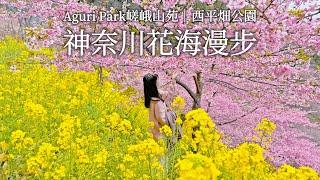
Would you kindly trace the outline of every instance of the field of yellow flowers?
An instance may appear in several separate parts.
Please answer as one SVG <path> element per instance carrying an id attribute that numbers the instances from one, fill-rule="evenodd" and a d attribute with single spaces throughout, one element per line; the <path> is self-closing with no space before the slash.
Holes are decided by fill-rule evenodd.
<path id="1" fill-rule="evenodd" d="M 162 132 L 166 138 L 157 142 L 147 130 L 152 125 L 148 120 L 148 113 L 141 100 L 131 100 L 130 95 L 135 92 L 131 90 L 120 92 L 117 83 L 105 81 L 101 85 L 96 72 L 90 72 L 66 70 L 58 71 L 54 66 L 37 63 L 36 57 L 50 58 L 51 54 L 50 50 L 44 49 L 32 51 L 25 47 L 22 42 L 8 37 L 0 45 L 0 179 L 136 179 L 304 179 L 319 179 L 319 175 L 312 169 L 308 167 L 295 167 L 286 165 L 276 168 L 265 159 L 263 153 L 271 139 L 269 138 L 276 126 L 270 120 L 263 118 L 256 128 L 258 136 L 255 140 L 266 142 L 264 147 L 254 143 L 244 143 L 234 148 L 227 147 L 221 140 L 223 135 L 215 129 L 215 125 L 207 113 L 201 109 L 194 110 L 180 116 L 177 122 L 183 128 L 183 138 L 172 146 L 168 146 L 167 142 L 174 134 L 168 126 L 163 127 Z M 182 109 L 184 101 L 181 97 L 177 97 L 173 103 L 177 110 Z"/>

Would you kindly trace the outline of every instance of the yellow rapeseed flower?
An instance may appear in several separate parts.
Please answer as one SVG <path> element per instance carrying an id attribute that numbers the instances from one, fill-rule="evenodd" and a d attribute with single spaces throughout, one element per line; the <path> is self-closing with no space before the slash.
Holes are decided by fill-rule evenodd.
<path id="1" fill-rule="evenodd" d="M 173 135 L 172 130 L 168 125 L 165 125 L 160 128 L 160 132 L 162 133 L 167 137 L 172 137 L 172 133 Z"/>

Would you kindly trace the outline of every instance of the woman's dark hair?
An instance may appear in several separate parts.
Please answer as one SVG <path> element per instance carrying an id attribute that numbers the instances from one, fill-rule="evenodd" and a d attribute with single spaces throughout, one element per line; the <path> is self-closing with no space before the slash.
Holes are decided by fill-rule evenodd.
<path id="1" fill-rule="evenodd" d="M 154 75 L 149 73 L 143 77 L 144 91 L 145 103 L 145 107 L 148 108 L 150 107 L 150 102 L 152 97 L 156 97 L 159 98 L 159 94 L 158 89 L 156 83 L 159 75 L 155 74 Z"/>

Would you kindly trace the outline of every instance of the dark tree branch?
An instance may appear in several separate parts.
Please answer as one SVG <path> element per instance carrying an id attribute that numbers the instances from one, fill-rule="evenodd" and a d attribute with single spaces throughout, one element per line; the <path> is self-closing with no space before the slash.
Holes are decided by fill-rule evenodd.
<path id="1" fill-rule="evenodd" d="M 175 78 L 176 83 L 183 87 L 183 88 L 187 91 L 194 101 L 198 100 L 197 99 L 196 94 L 184 83 L 179 79 L 177 78 Z"/>
<path id="2" fill-rule="evenodd" d="M 212 102 L 208 102 L 207 109 L 206 107 L 206 112 L 208 112 L 210 107 L 213 107 L 211 106 Z M 216 92 L 215 91 L 212 95 L 212 98 L 218 93 Z"/>
<path id="3" fill-rule="evenodd" d="M 121 64 L 118 66 L 124 66 L 135 67 L 147 69 L 154 70 L 152 68 L 140 65 L 135 65 L 125 64 Z"/>
<path id="4" fill-rule="evenodd" d="M 243 76 L 239 74 L 240 75 L 235 75 L 224 73 L 219 73 L 219 74 L 231 77 L 235 77 L 245 79 L 249 81 L 258 83 L 268 85 L 277 87 L 282 86 L 287 86 L 283 84 L 274 84 L 269 82 L 259 81 L 254 79 L 254 77 L 248 77 L 248 78 Z"/>
<path id="5" fill-rule="evenodd" d="M 318 11 L 312 14 L 309 14 L 309 15 L 302 17 L 305 18 L 311 17 L 315 15 L 320 14 L 320 8 L 319 8 L 316 10 Z"/>
<path id="6" fill-rule="evenodd" d="M 223 81 L 221 80 L 213 79 L 209 79 L 209 82 L 214 82 L 219 83 L 232 90 L 238 89 L 239 90 L 247 92 L 249 91 L 246 89 L 241 88 L 234 85 L 228 82 Z"/>
<path id="7" fill-rule="evenodd" d="M 262 10 L 258 8 L 256 4 L 255 4 L 249 0 L 247 0 L 245 1 L 252 5 L 261 13 L 261 17 L 267 21 L 269 25 L 270 23 L 271 25 L 271 22 Z"/>
<path id="8" fill-rule="evenodd" d="M 201 93 L 202 89 L 201 91 L 200 77 L 201 79 L 201 72 L 197 72 L 195 76 L 193 76 L 194 81 L 196 85 L 196 92 L 197 94 Z"/>
<path id="9" fill-rule="evenodd" d="M 273 5 L 274 0 L 271 0 L 270 4 L 263 10 L 263 13 L 265 13 L 270 6 L 271 8 L 272 3 Z"/>
<path id="10" fill-rule="evenodd" d="M 242 116 L 239 117 L 233 120 L 226 122 L 219 122 L 215 124 L 222 126 L 220 125 L 224 125 L 232 123 L 242 118 L 243 118 L 252 113 L 258 109 L 258 107 L 255 108 L 247 113 L 242 115 Z"/>

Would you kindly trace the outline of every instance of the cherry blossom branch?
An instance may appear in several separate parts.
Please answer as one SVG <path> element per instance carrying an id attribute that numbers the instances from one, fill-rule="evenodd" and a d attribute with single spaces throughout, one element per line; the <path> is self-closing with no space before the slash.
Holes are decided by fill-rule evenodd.
<path id="1" fill-rule="evenodd" d="M 196 72 L 196 74 L 197 75 L 193 76 L 196 86 L 196 98 L 194 102 L 193 108 L 197 108 L 201 107 L 200 103 L 202 94 L 203 85 L 201 81 L 201 72 Z"/>
<path id="2" fill-rule="evenodd" d="M 239 74 L 240 75 L 235 75 L 224 73 L 220 73 L 218 74 L 223 75 L 231 77 L 235 77 L 245 79 L 249 81 L 258 83 L 268 85 L 277 87 L 282 86 L 287 86 L 283 84 L 275 84 L 268 82 L 260 81 L 252 79 L 256 77 L 248 77 L 248 78 L 243 76 Z"/>
<path id="3" fill-rule="evenodd" d="M 212 107 L 212 105 L 211 107 L 212 102 L 208 102 L 208 104 L 206 110 L 208 112 L 209 112 L 209 108 Z M 213 91 L 212 98 L 214 98 L 214 97 L 217 93 L 217 91 L 215 91 L 214 93 Z"/>
<path id="4" fill-rule="evenodd" d="M 309 14 L 309 15 L 302 17 L 305 18 L 311 17 L 315 15 L 320 14 L 320 8 L 319 8 L 316 10 L 318 11 L 312 14 Z"/>
<path id="5" fill-rule="evenodd" d="M 265 19 L 268 23 L 269 24 L 271 24 L 271 22 L 265 14 L 261 9 L 257 7 L 258 6 L 249 0 L 247 0 L 245 1 L 252 5 L 261 13 L 261 17 Z"/>
<path id="6" fill-rule="evenodd" d="M 66 5 L 66 3 L 59 2 L 52 0 L 50 1 L 54 3 Z"/>
<path id="7" fill-rule="evenodd" d="M 271 0 L 270 4 L 263 10 L 263 13 L 265 13 L 270 6 L 271 8 L 272 3 L 273 5 L 274 0 Z"/>
<path id="8" fill-rule="evenodd" d="M 152 68 L 145 66 L 141 65 L 127 64 L 121 64 L 118 66 L 122 66 L 133 67 L 137 67 L 147 69 L 154 70 Z"/>
<path id="9" fill-rule="evenodd" d="M 277 53 L 280 53 L 286 51 L 295 50 L 302 49 L 302 47 L 298 46 L 293 48 L 286 47 L 288 48 L 284 48 L 274 52 L 267 54 L 265 54 L 257 57 L 266 57 L 273 56 L 277 56 Z"/>
<path id="10" fill-rule="evenodd" d="M 176 83 L 183 87 L 183 88 L 187 91 L 194 101 L 198 100 L 197 99 L 196 94 L 184 83 L 179 79 L 177 78 L 175 78 Z"/>
<path id="11" fill-rule="evenodd" d="M 238 87 L 228 82 L 223 81 L 221 80 L 213 79 L 209 79 L 208 83 L 209 82 L 215 82 L 224 86 L 232 90 L 239 89 L 237 90 L 241 90 L 247 92 L 249 91 L 249 90 Z"/>
<path id="12" fill-rule="evenodd" d="M 196 86 L 196 90 L 197 88 L 196 92 L 197 94 L 201 94 L 202 92 L 201 76 L 201 72 L 197 72 L 195 76 L 193 76 Z"/>
<path id="13" fill-rule="evenodd" d="M 255 108 L 247 113 L 240 116 L 241 117 L 236 118 L 233 120 L 226 122 L 221 122 L 215 123 L 220 126 L 232 123 L 240 119 L 245 117 L 250 114 L 251 114 L 257 110 L 258 108 L 259 107 L 255 107 Z"/>

